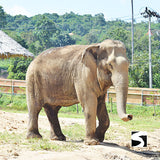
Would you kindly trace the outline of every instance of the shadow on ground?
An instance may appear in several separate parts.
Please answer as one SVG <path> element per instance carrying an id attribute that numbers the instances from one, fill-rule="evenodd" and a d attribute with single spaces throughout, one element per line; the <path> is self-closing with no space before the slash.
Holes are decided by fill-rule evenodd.
<path id="1" fill-rule="evenodd" d="M 127 147 L 121 146 L 115 143 L 111 143 L 103 142 L 99 144 L 104 146 L 117 148 L 127 151 L 131 152 L 132 153 L 137 154 L 141 156 L 151 158 L 152 157 L 156 157 L 160 159 L 160 152 L 158 151 L 149 151 L 151 150 L 143 151 L 137 151 L 130 149 Z"/>

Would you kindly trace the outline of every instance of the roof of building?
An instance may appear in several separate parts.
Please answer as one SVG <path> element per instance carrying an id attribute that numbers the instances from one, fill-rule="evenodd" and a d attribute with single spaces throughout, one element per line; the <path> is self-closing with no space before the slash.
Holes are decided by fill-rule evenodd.
<path id="1" fill-rule="evenodd" d="M 26 57 L 30 57 L 34 58 L 34 55 L 26 49 L 23 47 L 17 42 L 7 35 L 7 34 L 0 30 L 0 58 L 4 58 L 17 57 L 22 56 Z"/>

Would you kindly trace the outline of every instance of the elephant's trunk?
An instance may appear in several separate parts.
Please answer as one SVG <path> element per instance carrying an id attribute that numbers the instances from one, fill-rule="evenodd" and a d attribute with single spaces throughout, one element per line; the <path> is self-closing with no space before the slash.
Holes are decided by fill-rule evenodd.
<path id="1" fill-rule="evenodd" d="M 126 114 L 126 104 L 128 92 L 128 74 L 126 72 L 122 73 L 118 72 L 112 75 L 114 76 L 112 78 L 116 93 L 117 110 L 119 116 L 123 121 L 127 121 L 132 120 L 132 118 L 133 116 L 129 114 Z"/>
<path id="2" fill-rule="evenodd" d="M 116 94 L 117 110 L 119 116 L 123 121 L 127 121 L 132 120 L 132 118 L 133 116 L 129 114 L 126 114 L 126 105 L 128 90 L 128 85 L 127 87 L 115 86 Z"/>

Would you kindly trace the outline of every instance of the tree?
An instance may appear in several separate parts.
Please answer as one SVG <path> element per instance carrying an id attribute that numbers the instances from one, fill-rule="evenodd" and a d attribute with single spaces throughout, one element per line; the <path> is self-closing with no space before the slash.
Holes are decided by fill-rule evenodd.
<path id="1" fill-rule="evenodd" d="M 142 52 L 134 56 L 134 65 L 130 67 L 129 72 L 129 86 L 134 87 L 143 87 L 148 88 L 149 86 L 149 73 L 148 52 L 146 51 L 147 52 Z M 152 54 L 152 70 L 153 84 L 153 88 L 160 88 L 160 82 L 159 84 L 160 76 L 160 71 L 159 69 L 160 67 L 159 52 L 154 52 L 156 53 Z"/>
<path id="2" fill-rule="evenodd" d="M 53 42 L 53 47 L 59 47 L 69 45 L 75 44 L 75 40 L 72 38 L 67 34 L 56 34 L 58 35 L 54 36 L 53 40 L 52 44 Z"/>
<path id="3" fill-rule="evenodd" d="M 105 17 L 104 19 L 104 14 L 102 13 L 98 13 L 100 14 L 96 14 L 95 17 L 95 25 L 98 26 L 96 25 L 101 26 L 105 26 L 106 24 Z"/>
<path id="4" fill-rule="evenodd" d="M 128 42 L 129 36 L 130 33 L 128 31 L 121 27 L 116 27 L 115 29 L 109 30 L 108 34 L 107 32 L 107 37 L 111 37 L 110 38 L 115 40 L 119 40 L 125 43 L 126 42 Z"/>
<path id="5" fill-rule="evenodd" d="M 88 44 L 96 43 L 98 41 L 99 31 L 97 30 L 91 30 L 87 35 L 86 33 L 85 38 Z"/>
<path id="6" fill-rule="evenodd" d="M 127 56 L 130 61 L 131 59 L 131 23 L 118 19 L 114 21 L 106 21 L 102 12 L 94 16 L 89 14 L 81 15 L 76 14 L 72 12 L 62 15 L 46 13 L 42 15 L 36 15 L 32 17 L 28 17 L 20 15 L 16 16 L 12 16 L 4 13 L 3 9 L 4 8 L 0 7 L 0 21 L 6 19 L 6 26 L 4 23 L 0 23 L 0 27 L 4 27 L 5 32 L 11 32 L 13 38 L 20 42 L 23 46 L 28 47 L 31 52 L 37 55 L 40 52 L 48 48 L 52 47 L 56 47 L 74 44 L 86 44 L 97 43 L 101 42 L 105 39 L 109 39 L 120 40 L 125 44 L 127 52 Z M 135 23 L 134 42 L 134 64 L 131 71 L 131 66 L 129 71 L 130 79 L 130 86 L 147 87 L 148 85 L 148 34 L 147 36 L 148 28 L 148 22 L 142 22 L 140 23 Z M 160 23 L 152 22 L 151 26 L 152 28 L 152 59 L 153 87 L 160 87 L 159 83 L 160 77 L 160 52 L 159 54 L 160 46 Z"/>
<path id="7" fill-rule="evenodd" d="M 130 60 L 131 58 L 131 39 L 130 34 L 131 36 L 130 32 L 125 29 L 121 27 L 114 26 L 110 28 L 104 38 L 105 39 L 111 39 L 118 40 L 122 41 L 125 45 L 127 52 L 127 56 Z"/>
<path id="8" fill-rule="evenodd" d="M 33 59 L 29 58 L 21 57 L 22 58 L 16 57 L 18 58 L 12 58 L 11 61 L 10 65 L 8 69 L 9 74 L 8 77 L 10 79 L 14 79 L 25 80 L 26 72 L 28 67 L 32 60 Z"/>
<path id="9" fill-rule="evenodd" d="M 16 32 L 12 32 L 11 30 L 11 32 L 7 31 L 6 32 L 10 37 L 16 41 L 22 46 L 27 49 L 28 47 L 27 43 L 26 43 L 25 39 L 21 38 L 23 37 L 22 34 L 17 34 Z"/>
<path id="10" fill-rule="evenodd" d="M 39 40 L 39 41 L 44 49 L 46 49 L 52 46 L 52 43 L 50 38 L 52 37 L 55 32 L 56 34 L 57 29 L 54 22 L 49 19 L 45 16 L 43 16 L 41 20 L 36 23 L 36 28 L 35 26 L 34 34 L 37 40 Z"/>
<path id="11" fill-rule="evenodd" d="M 3 28 L 4 28 L 4 26 L 6 23 L 6 16 L 2 6 L 0 6 L 0 29 Z"/>

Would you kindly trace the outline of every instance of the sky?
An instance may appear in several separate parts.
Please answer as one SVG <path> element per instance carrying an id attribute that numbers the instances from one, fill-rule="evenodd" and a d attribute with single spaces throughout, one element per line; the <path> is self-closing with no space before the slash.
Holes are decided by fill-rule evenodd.
<path id="1" fill-rule="evenodd" d="M 71 11 L 77 14 L 83 15 L 84 14 L 91 14 L 94 16 L 95 14 L 102 13 L 104 14 L 106 20 L 114 20 L 117 18 L 124 20 L 130 21 L 131 19 L 131 0 L 0 0 L 0 4 L 3 8 L 5 12 L 12 15 L 16 15 L 20 14 L 25 15 L 29 17 L 39 14 L 48 13 L 56 13 L 60 15 L 71 12 Z M 134 10 L 134 16 L 136 20 L 136 21 L 141 20 L 143 20 L 143 17 L 139 14 L 145 10 L 145 7 L 149 7 L 160 14 L 160 0 L 133 0 Z"/>

